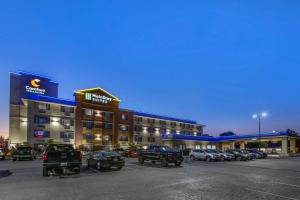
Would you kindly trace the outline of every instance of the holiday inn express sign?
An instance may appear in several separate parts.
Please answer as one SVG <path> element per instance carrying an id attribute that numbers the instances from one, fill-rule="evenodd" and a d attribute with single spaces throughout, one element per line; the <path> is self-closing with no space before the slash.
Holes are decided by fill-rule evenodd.
<path id="1" fill-rule="evenodd" d="M 96 103 L 107 104 L 111 103 L 114 100 L 110 97 L 109 97 L 102 95 L 91 93 L 85 93 L 85 100 L 88 100 Z"/>

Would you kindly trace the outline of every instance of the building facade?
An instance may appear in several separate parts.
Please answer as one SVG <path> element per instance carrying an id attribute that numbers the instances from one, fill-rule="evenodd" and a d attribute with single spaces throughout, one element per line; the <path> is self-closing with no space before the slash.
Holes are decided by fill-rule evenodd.
<path id="1" fill-rule="evenodd" d="M 139 112 L 127 109 L 120 108 L 120 99 L 103 89 L 99 87 L 80 90 L 76 90 L 74 94 L 75 100 L 67 100 L 58 98 L 58 84 L 47 78 L 35 75 L 24 73 L 11 73 L 10 78 L 11 85 L 10 92 L 10 128 L 9 132 L 11 145 L 23 143 L 28 143 L 34 146 L 42 145 L 48 142 L 63 143 L 73 144 L 78 147 L 94 148 L 99 149 L 110 149 L 117 144 L 122 147 L 127 147 L 130 143 L 145 146 L 151 144 L 160 144 L 162 141 L 162 135 L 167 134 L 202 135 L 203 131 L 203 126 L 194 121 Z"/>

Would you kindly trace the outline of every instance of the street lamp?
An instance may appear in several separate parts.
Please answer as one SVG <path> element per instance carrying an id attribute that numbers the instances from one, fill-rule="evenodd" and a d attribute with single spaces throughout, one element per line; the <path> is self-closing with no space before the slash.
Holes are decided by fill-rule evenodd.
<path id="1" fill-rule="evenodd" d="M 267 112 L 263 112 L 258 114 L 254 114 L 253 113 L 252 118 L 257 119 L 258 119 L 259 125 L 259 138 L 258 136 L 259 141 L 260 142 L 261 134 L 261 118 L 264 118 L 268 116 L 268 113 Z M 259 149 L 260 151 L 260 144 L 259 142 Z"/>

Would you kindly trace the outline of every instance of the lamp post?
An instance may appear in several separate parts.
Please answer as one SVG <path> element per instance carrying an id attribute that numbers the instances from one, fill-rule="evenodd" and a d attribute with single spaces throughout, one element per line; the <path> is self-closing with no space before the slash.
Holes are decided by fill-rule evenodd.
<path id="1" fill-rule="evenodd" d="M 261 143 L 260 145 L 261 139 L 260 141 L 261 137 L 261 118 L 264 118 L 268 116 L 268 113 L 264 112 L 258 114 L 254 114 L 253 113 L 252 118 L 257 119 L 258 119 L 258 123 L 259 135 L 258 140 L 259 138 L 259 151 L 260 149 Z"/>

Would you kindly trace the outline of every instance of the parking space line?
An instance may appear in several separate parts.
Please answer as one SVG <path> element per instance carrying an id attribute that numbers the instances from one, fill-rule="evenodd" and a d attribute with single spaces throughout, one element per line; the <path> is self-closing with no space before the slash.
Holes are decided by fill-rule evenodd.
<path id="1" fill-rule="evenodd" d="M 246 190 L 259 193 L 266 194 L 273 196 L 282 198 L 292 200 L 298 200 L 300 199 L 284 196 L 280 195 L 264 191 L 262 191 L 250 188 L 245 188 Z"/>
<path id="2" fill-rule="evenodd" d="M 296 185 L 287 183 L 278 182 L 274 182 L 272 183 L 277 183 L 278 184 L 290 186 L 300 188 L 300 185 Z"/>

